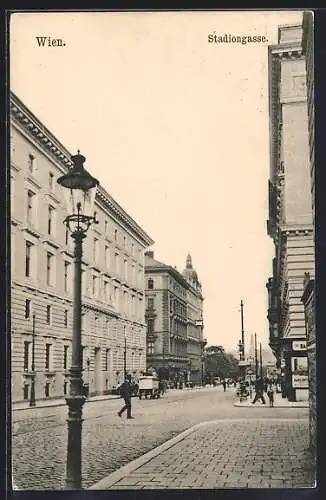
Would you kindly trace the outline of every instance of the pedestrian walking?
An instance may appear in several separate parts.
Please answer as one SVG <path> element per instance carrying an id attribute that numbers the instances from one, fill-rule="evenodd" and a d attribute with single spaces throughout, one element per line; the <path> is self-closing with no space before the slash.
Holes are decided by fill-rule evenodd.
<path id="1" fill-rule="evenodd" d="M 120 388 L 120 393 L 124 399 L 125 404 L 118 413 L 118 417 L 122 417 L 122 413 L 126 410 L 127 410 L 127 419 L 134 419 L 134 418 L 131 414 L 131 401 L 133 389 L 131 381 L 131 375 L 127 375 L 127 376 Z"/>
<path id="2" fill-rule="evenodd" d="M 225 378 L 222 383 L 224 391 L 225 393 L 226 389 L 226 385 L 227 385 Z"/>
<path id="3" fill-rule="evenodd" d="M 274 406 L 274 385 L 272 384 L 271 383 L 268 387 L 267 391 L 267 395 L 269 399 L 269 406 L 272 407 Z"/>
<path id="4" fill-rule="evenodd" d="M 159 382 L 158 388 L 159 390 L 159 394 L 163 396 L 165 394 L 166 390 L 166 383 L 164 379 L 160 379 Z"/>
<path id="5" fill-rule="evenodd" d="M 265 400 L 263 395 L 264 389 L 264 384 L 262 379 L 258 378 L 255 383 L 255 396 L 253 402 L 252 400 L 252 404 L 255 404 L 258 399 L 261 399 L 262 403 L 265 404 Z"/>

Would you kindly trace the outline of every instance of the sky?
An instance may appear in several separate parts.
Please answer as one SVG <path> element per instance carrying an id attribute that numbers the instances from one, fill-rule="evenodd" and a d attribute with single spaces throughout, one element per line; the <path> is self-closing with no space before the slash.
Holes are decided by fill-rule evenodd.
<path id="1" fill-rule="evenodd" d="M 154 257 L 182 271 L 189 251 L 203 288 L 204 302 L 204 336 L 210 344 L 223 345 L 226 350 L 234 351 L 241 336 L 240 300 L 244 305 L 244 330 L 248 346 L 251 333 L 257 332 L 257 341 L 268 345 L 267 296 L 266 282 L 272 271 L 273 245 L 265 230 L 268 213 L 269 141 L 268 100 L 268 45 L 277 43 L 277 25 L 302 22 L 302 11 L 278 11 L 126 12 L 67 12 L 13 13 L 10 26 L 10 88 L 73 155 L 79 149 L 86 158 L 85 166 L 114 198 L 154 240 Z M 208 43 L 208 34 L 238 36 L 265 36 L 268 41 L 259 43 Z M 62 46 L 38 46 L 37 36 L 63 40 Z"/>

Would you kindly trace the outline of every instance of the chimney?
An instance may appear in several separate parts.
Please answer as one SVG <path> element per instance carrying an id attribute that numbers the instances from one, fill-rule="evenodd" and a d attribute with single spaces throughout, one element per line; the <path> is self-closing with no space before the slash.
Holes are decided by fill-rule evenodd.
<path id="1" fill-rule="evenodd" d="M 154 257 L 154 252 L 151 250 L 149 250 L 145 252 L 145 256 L 146 256 L 153 259 Z"/>

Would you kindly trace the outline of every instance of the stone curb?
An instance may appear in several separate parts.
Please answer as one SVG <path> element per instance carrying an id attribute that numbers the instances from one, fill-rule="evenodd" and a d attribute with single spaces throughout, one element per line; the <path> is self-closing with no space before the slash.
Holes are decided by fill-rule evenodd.
<path id="1" fill-rule="evenodd" d="M 65 406 L 68 404 L 64 401 L 58 401 L 57 403 L 51 404 L 39 404 L 33 407 L 28 406 L 26 407 L 16 407 L 12 406 L 11 411 L 13 412 L 29 410 L 34 410 L 46 408 L 53 408 L 61 406 Z M 90 403 L 94 403 L 94 402 L 111 400 L 120 399 L 120 396 L 116 396 L 112 395 L 111 397 L 90 399 L 85 401 L 85 404 Z"/>
<path id="2" fill-rule="evenodd" d="M 291 404 L 289 403 L 279 404 L 274 404 L 274 408 L 309 408 L 309 405 L 303 402 L 304 403 L 298 403 Z M 236 403 L 238 402 L 232 404 L 236 407 L 253 408 L 269 408 L 269 404 L 261 405 L 254 405 L 250 403 Z"/>
<path id="3" fill-rule="evenodd" d="M 187 429 L 181 433 L 141 456 L 113 472 L 87 489 L 90 490 L 106 490 L 123 478 L 129 475 L 137 469 L 144 465 L 157 456 L 172 447 L 176 444 L 183 440 L 198 429 L 214 424 L 224 424 L 231 425 L 235 422 L 247 422 L 247 419 L 243 418 L 233 419 L 228 420 L 222 419 L 201 422 Z M 260 421 L 267 424 L 271 421 L 280 421 L 280 418 L 272 418 L 268 419 L 264 418 L 257 418 L 250 421 Z M 303 420 L 302 418 L 290 418 L 285 421 L 298 422 Z"/>
<path id="4" fill-rule="evenodd" d="M 34 407 L 27 406 L 25 407 L 14 407 L 14 404 L 11 405 L 11 411 L 13 412 L 25 410 L 30 410 L 44 408 L 57 407 L 62 406 L 66 406 L 66 402 L 61 400 L 57 400 L 59 401 L 53 404 L 39 404 Z M 98 397 L 100 398 L 95 397 L 86 401 L 85 404 L 100 401 L 102 401 L 120 399 L 120 395 L 110 395 L 112 396 L 104 397 Z M 182 393 L 183 391 L 198 390 L 203 388 L 199 387 L 198 388 L 186 389 L 186 388 L 179 390 L 181 389 L 169 389 L 169 391 L 176 391 L 176 393 Z"/>

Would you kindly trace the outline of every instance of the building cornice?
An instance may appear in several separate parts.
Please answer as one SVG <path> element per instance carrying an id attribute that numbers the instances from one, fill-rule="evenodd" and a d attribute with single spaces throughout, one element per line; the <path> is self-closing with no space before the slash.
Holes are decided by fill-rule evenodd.
<path id="1" fill-rule="evenodd" d="M 171 266 L 167 265 L 157 266 L 153 266 L 145 265 L 145 274 L 149 274 L 158 273 L 156 274 L 164 273 L 168 273 L 172 277 L 187 290 L 189 290 L 195 295 L 202 300 L 204 300 L 202 293 L 195 289 L 182 275 L 178 270 Z"/>
<path id="2" fill-rule="evenodd" d="M 312 236 L 314 231 L 313 226 L 312 224 L 302 225 L 298 226 L 294 225 L 280 224 L 279 227 L 280 235 L 283 239 L 289 236 Z"/>
<path id="3" fill-rule="evenodd" d="M 67 169 L 68 167 L 72 166 L 71 155 L 69 152 L 25 105 L 23 103 L 13 92 L 11 92 L 10 99 L 10 110 L 12 119 L 20 124 L 23 128 L 44 150 L 61 163 L 62 167 Z"/>
<path id="4" fill-rule="evenodd" d="M 156 273 L 158 274 L 163 273 L 167 273 L 172 277 L 187 290 L 190 289 L 190 285 L 176 269 L 171 266 L 166 265 L 158 266 L 151 266 L 145 265 L 145 274 L 150 273 Z"/>
<path id="5" fill-rule="evenodd" d="M 82 303 L 82 307 L 83 311 L 85 311 L 89 310 L 107 315 L 115 318 L 119 318 L 121 315 L 111 308 L 108 308 L 104 303 L 100 304 L 100 303 L 96 304 L 91 302 L 87 299 L 83 299 Z"/>
<path id="6" fill-rule="evenodd" d="M 13 122 L 18 124 L 28 135 L 32 139 L 56 162 L 61 169 L 65 174 L 72 165 L 71 154 L 54 136 L 27 107 L 23 103 L 12 91 L 10 97 L 10 112 Z M 115 217 L 117 221 L 131 230 L 132 232 L 144 246 L 149 246 L 155 243 L 146 233 L 123 209 L 105 190 L 102 186 L 98 186 L 96 201 L 102 205 L 102 207 Z"/>

